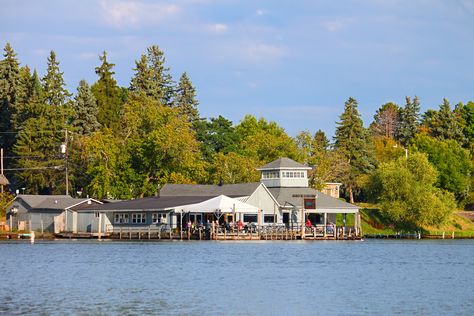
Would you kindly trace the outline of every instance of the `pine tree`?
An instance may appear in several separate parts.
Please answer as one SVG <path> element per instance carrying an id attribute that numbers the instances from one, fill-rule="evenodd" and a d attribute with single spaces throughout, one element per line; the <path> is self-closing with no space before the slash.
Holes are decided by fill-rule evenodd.
<path id="1" fill-rule="evenodd" d="M 169 74 L 170 69 L 165 66 L 165 59 L 163 51 L 162 52 L 156 44 L 147 49 L 147 54 L 142 56 L 136 63 L 135 74 L 131 81 L 130 90 L 136 93 L 141 92 L 164 105 L 171 106 L 173 105 L 173 99 L 175 92 L 175 84 L 173 81 L 171 74 Z"/>
<path id="2" fill-rule="evenodd" d="M 0 61 L 0 131 L 5 132 L 14 132 L 12 125 L 12 118 L 14 114 L 20 87 L 20 70 L 19 63 L 16 57 L 17 55 L 14 51 L 9 43 L 6 43 L 4 50 L 4 59 Z M 14 134 L 0 134 L 0 147 L 5 148 L 7 153 L 9 152 L 14 141 Z"/>
<path id="3" fill-rule="evenodd" d="M 394 139 L 397 128 L 399 121 L 399 114 L 400 110 L 397 104 L 390 102 L 385 104 L 379 108 L 374 116 L 374 121 L 370 127 L 373 132 L 374 136 L 382 136 Z"/>
<path id="4" fill-rule="evenodd" d="M 65 82 L 63 78 L 63 72 L 60 71 L 59 67 L 59 63 L 56 59 L 56 55 L 54 51 L 51 51 L 49 56 L 47 60 L 47 71 L 46 75 L 42 78 L 43 86 L 43 97 L 45 103 L 54 106 L 60 106 L 64 105 L 68 102 L 71 95 L 65 88 Z"/>
<path id="5" fill-rule="evenodd" d="M 102 126 L 110 128 L 117 133 L 120 130 L 123 100 L 121 91 L 112 75 L 116 74 L 112 70 L 115 65 L 107 61 L 107 54 L 104 50 L 103 54 L 99 58 L 102 63 L 100 66 L 95 68 L 96 73 L 99 77 L 99 80 L 92 86 L 91 90 L 97 101 L 98 109 L 97 120 Z"/>
<path id="6" fill-rule="evenodd" d="M 321 151 L 327 151 L 329 148 L 329 141 L 324 132 L 325 131 L 319 130 L 315 133 L 313 141 L 313 146 L 316 150 Z"/>
<path id="7" fill-rule="evenodd" d="M 414 97 L 413 102 L 411 100 L 407 95 L 405 107 L 400 111 L 400 119 L 396 135 L 397 140 L 404 146 L 406 147 L 410 145 L 413 138 L 418 131 L 418 128 L 420 116 L 420 107 L 419 100 L 417 96 Z"/>
<path id="8" fill-rule="evenodd" d="M 350 203 L 354 203 L 354 192 L 359 188 L 358 181 L 361 175 L 369 173 L 374 166 L 373 158 L 370 150 L 367 130 L 363 127 L 363 122 L 357 109 L 357 101 L 351 97 L 345 104 L 345 109 L 343 113 L 340 117 L 340 121 L 336 123 L 337 125 L 335 137 L 335 148 L 346 160 L 352 169 L 343 183 L 349 192 Z"/>
<path id="9" fill-rule="evenodd" d="M 77 89 L 77 94 L 75 98 L 74 105 L 74 112 L 72 124 L 73 127 L 77 133 L 87 135 L 99 130 L 100 129 L 100 125 L 97 120 L 98 109 L 96 100 L 89 86 L 85 80 L 81 80 Z"/>
<path id="10" fill-rule="evenodd" d="M 462 127 L 459 123 L 458 117 L 456 115 L 451 109 L 449 101 L 447 99 L 443 99 L 443 104 L 440 105 L 439 109 L 432 118 L 428 127 L 430 131 L 430 135 L 437 138 L 442 140 L 446 139 L 447 140 L 451 139 L 456 141 L 462 145 L 466 142 Z"/>
<path id="11" fill-rule="evenodd" d="M 13 113 L 12 124 L 14 129 L 18 131 L 23 129 L 26 121 L 30 118 L 41 116 L 45 108 L 42 99 L 43 92 L 40 80 L 36 70 L 34 70 L 32 75 L 29 74 L 29 68 L 26 66 L 22 68 L 21 74 L 21 80 L 23 88 L 18 104 L 15 108 L 15 113 Z"/>
<path id="12" fill-rule="evenodd" d="M 196 98 L 196 91 L 186 73 L 185 71 L 180 78 L 179 84 L 178 84 L 175 102 L 175 106 L 177 107 L 180 114 L 187 117 L 187 121 L 193 123 L 199 120 L 199 115 L 197 107 L 199 103 Z"/>

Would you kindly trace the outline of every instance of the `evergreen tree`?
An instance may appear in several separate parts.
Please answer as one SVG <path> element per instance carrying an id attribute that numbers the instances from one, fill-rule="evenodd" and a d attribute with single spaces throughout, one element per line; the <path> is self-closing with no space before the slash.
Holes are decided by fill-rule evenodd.
<path id="1" fill-rule="evenodd" d="M 4 59 L 0 61 L 0 131 L 5 132 L 14 132 L 12 125 L 12 119 L 15 109 L 20 88 L 20 70 L 19 63 L 16 57 L 16 54 L 9 43 L 6 43 L 4 50 Z M 14 134 L 0 134 L 0 147 L 5 148 L 6 152 L 9 153 L 14 141 Z"/>
<path id="2" fill-rule="evenodd" d="M 362 175 L 367 174 L 374 166 L 373 158 L 371 153 L 367 130 L 363 127 L 363 122 L 357 109 L 357 101 L 351 97 L 345 104 L 345 109 L 343 113 L 340 117 L 340 121 L 336 123 L 337 125 L 335 137 L 335 148 L 346 160 L 350 166 L 351 170 L 344 182 L 349 194 L 350 202 L 354 204 L 354 192 L 360 187 L 359 183 Z"/>
<path id="3" fill-rule="evenodd" d="M 96 100 L 89 86 L 85 80 L 81 80 L 77 89 L 77 94 L 75 98 L 74 107 L 74 114 L 73 118 L 72 125 L 75 129 L 77 133 L 87 135 L 99 130 L 100 129 L 100 125 L 97 120 L 98 109 Z"/>
<path id="4" fill-rule="evenodd" d="M 114 132 L 118 132 L 121 128 L 121 120 L 123 99 L 121 90 L 118 86 L 113 76 L 115 74 L 112 70 L 115 65 L 107 61 L 107 54 L 105 50 L 99 58 L 102 63 L 100 66 L 95 68 L 96 73 L 99 77 L 99 80 L 92 86 L 91 90 L 97 101 L 98 108 L 97 121 L 104 127 L 111 128 Z"/>
<path id="5" fill-rule="evenodd" d="M 173 97 L 175 93 L 175 84 L 170 73 L 169 74 L 170 69 L 165 66 L 165 60 L 164 53 L 157 45 L 153 45 L 147 49 L 147 57 L 150 68 L 153 74 L 153 85 L 156 97 L 158 97 L 161 102 L 161 104 L 165 105 L 172 106 L 173 102 Z"/>
<path id="6" fill-rule="evenodd" d="M 59 63 L 56 59 L 56 54 L 52 50 L 47 60 L 47 71 L 46 75 L 42 78 L 43 86 L 43 97 L 45 103 L 54 106 L 59 106 L 64 105 L 68 102 L 71 95 L 65 88 L 65 82 L 63 78 L 63 72 L 60 71 L 59 67 Z"/>
<path id="7" fill-rule="evenodd" d="M 41 115 L 45 109 L 43 105 L 42 98 L 42 91 L 41 82 L 35 69 L 33 73 L 30 77 L 28 67 L 25 66 L 22 70 L 21 80 L 23 88 L 22 93 L 14 114 L 13 115 L 13 128 L 18 131 L 23 129 L 25 124 L 28 119 L 33 117 L 37 117 Z"/>
<path id="8" fill-rule="evenodd" d="M 328 139 L 326 136 L 326 135 L 323 130 L 319 130 L 315 133 L 313 142 L 315 148 L 320 151 L 327 151 L 329 148 L 330 144 Z"/>
<path id="9" fill-rule="evenodd" d="M 456 114 L 452 111 L 448 100 L 443 98 L 443 104 L 440 105 L 439 111 L 436 112 L 429 123 L 429 127 L 430 135 L 437 138 L 442 140 L 445 139 L 447 140 L 450 139 L 454 140 L 463 145 L 466 141 L 465 137 L 463 133 L 462 127 Z"/>
<path id="10" fill-rule="evenodd" d="M 400 111 L 400 120 L 397 131 L 396 136 L 397 139 L 402 145 L 406 147 L 410 145 L 413 138 L 418 131 L 419 120 L 420 116 L 420 107 L 419 100 L 417 96 L 414 97 L 413 102 L 411 100 L 407 95 L 405 107 Z"/>
<path id="11" fill-rule="evenodd" d="M 462 106 L 461 110 L 461 114 L 464 121 L 463 133 L 468 141 L 467 143 L 471 145 L 471 150 L 474 149 L 474 102 L 470 101 L 467 104 Z"/>
<path id="12" fill-rule="evenodd" d="M 37 114 L 26 121 L 23 128 L 19 133 L 14 148 L 14 154 L 22 158 L 17 160 L 17 167 L 24 170 L 17 173 L 16 176 L 18 183 L 26 188 L 26 192 L 32 194 L 57 194 L 64 193 L 65 183 L 65 174 L 64 170 L 65 164 L 64 158 L 60 154 L 60 146 L 64 141 L 64 130 L 66 127 L 64 119 L 64 112 L 62 107 L 39 103 L 36 108 Z"/>
<path id="13" fill-rule="evenodd" d="M 199 120 L 199 115 L 197 107 L 199 103 L 196 98 L 196 91 L 186 73 L 185 71 L 180 78 L 176 93 L 175 106 L 177 107 L 180 114 L 186 117 L 189 122 L 193 123 Z"/>
<path id="14" fill-rule="evenodd" d="M 397 104 L 390 102 L 383 105 L 379 108 L 374 116 L 374 121 L 370 127 L 375 137 L 376 136 L 382 136 L 394 139 L 399 119 L 399 114 L 400 110 Z"/>
<path id="15" fill-rule="evenodd" d="M 143 93 L 147 96 L 159 102 L 163 105 L 172 106 L 174 93 L 174 84 L 172 77 L 169 73 L 169 68 L 165 67 L 165 60 L 164 53 L 160 50 L 158 46 L 154 45 L 147 49 L 147 54 L 141 55 L 140 59 L 135 62 L 136 63 L 135 74 L 131 81 L 129 90 L 136 93 Z"/>

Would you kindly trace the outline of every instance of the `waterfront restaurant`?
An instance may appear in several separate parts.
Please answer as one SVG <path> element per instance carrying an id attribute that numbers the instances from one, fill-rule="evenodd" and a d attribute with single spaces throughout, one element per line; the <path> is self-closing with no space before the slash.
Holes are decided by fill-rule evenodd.
<path id="1" fill-rule="evenodd" d="M 311 226 L 306 228 L 306 233 L 313 236 L 320 235 L 325 237 L 329 234 L 336 238 L 337 214 L 341 214 L 345 226 L 346 214 L 354 214 L 354 227 L 342 227 L 344 235 L 348 229 L 356 236 L 360 236 L 360 217 L 358 207 L 339 199 L 339 184 L 331 183 L 332 187 L 337 186 L 337 190 L 330 190 L 337 193 L 334 197 L 308 187 L 308 172 L 311 168 L 287 158 L 280 158 L 257 169 L 261 172 L 261 182 L 215 185 L 175 184 L 166 184 L 160 189 L 159 196 L 93 206 L 77 212 L 90 219 L 92 213 L 100 219 L 100 231 L 112 233 L 118 230 L 131 229 L 157 229 L 169 231 L 178 228 L 182 229 L 187 222 L 198 223 L 204 223 L 217 219 L 221 222 L 235 222 L 253 223 L 261 227 L 269 226 L 276 227 L 281 227 L 291 230 L 305 231 L 305 223 L 311 222 Z M 223 217 L 217 216 L 211 206 L 207 212 L 203 210 L 204 205 L 210 205 L 214 198 L 222 195 L 235 201 L 232 203 L 237 206 L 235 210 L 225 212 Z M 246 212 L 240 211 L 237 202 L 242 202 L 255 208 Z M 66 227 L 66 230 L 81 232 L 81 227 Z M 190 205 L 201 205 L 199 211 L 190 210 Z"/>

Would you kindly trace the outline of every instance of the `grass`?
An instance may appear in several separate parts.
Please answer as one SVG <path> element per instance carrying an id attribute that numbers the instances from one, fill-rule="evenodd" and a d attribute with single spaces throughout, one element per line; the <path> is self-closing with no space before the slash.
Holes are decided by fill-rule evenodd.
<path id="1" fill-rule="evenodd" d="M 362 234 L 373 234 L 392 235 L 401 232 L 412 233 L 420 229 L 412 226 L 407 226 L 402 229 L 398 229 L 393 226 L 388 219 L 383 216 L 377 206 L 377 205 L 365 203 L 359 203 L 361 218 Z M 438 227 L 429 226 L 421 228 L 423 235 L 436 235 L 441 236 L 443 231 L 448 239 L 454 231 L 456 237 L 474 237 L 474 221 L 471 220 L 463 216 L 458 215 L 458 213 L 453 213 L 445 224 Z"/>

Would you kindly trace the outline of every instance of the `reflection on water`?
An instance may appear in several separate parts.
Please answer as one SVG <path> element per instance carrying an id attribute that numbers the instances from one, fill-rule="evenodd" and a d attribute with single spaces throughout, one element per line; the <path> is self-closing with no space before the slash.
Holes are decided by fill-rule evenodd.
<path id="1" fill-rule="evenodd" d="M 105 241 L 39 242 L 33 246 L 25 242 L 0 243 L 0 266 L 2 273 L 0 292 L 0 314 L 43 314 L 47 315 L 80 314 L 161 314 L 181 315 L 186 314 L 278 315 L 405 314 L 474 314 L 474 240 L 408 241 L 370 241 L 254 242 L 119 242 Z"/>

